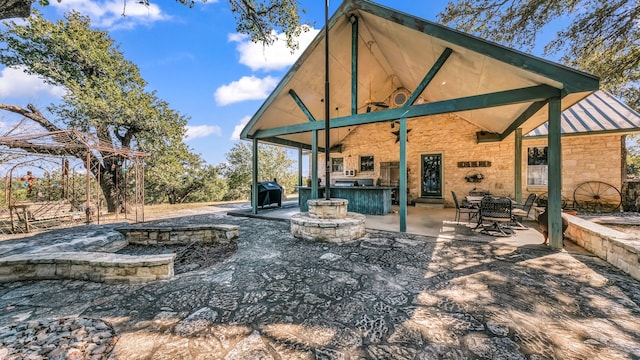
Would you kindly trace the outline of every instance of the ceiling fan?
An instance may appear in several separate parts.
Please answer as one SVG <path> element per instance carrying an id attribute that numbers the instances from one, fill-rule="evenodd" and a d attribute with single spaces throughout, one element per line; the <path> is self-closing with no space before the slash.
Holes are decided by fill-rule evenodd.
<path id="1" fill-rule="evenodd" d="M 370 80 L 369 89 L 369 98 L 365 101 L 365 105 L 359 108 L 361 109 L 365 107 L 366 107 L 366 112 L 369 113 L 373 108 L 374 107 L 385 108 L 389 108 L 389 104 L 383 101 L 376 101 L 372 99 L 371 85 L 371 81 Z"/>

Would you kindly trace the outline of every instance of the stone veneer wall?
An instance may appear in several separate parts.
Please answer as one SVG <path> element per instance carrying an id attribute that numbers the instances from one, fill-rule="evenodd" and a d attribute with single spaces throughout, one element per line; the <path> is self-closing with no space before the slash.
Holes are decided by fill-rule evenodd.
<path id="1" fill-rule="evenodd" d="M 622 152 L 621 135 L 609 134 L 611 135 L 574 136 L 562 138 L 562 196 L 570 201 L 568 206 L 572 205 L 574 189 L 583 182 L 592 181 L 600 181 L 608 183 L 621 190 L 622 184 Z M 534 193 L 540 194 L 547 191 L 546 186 L 526 186 L 527 158 L 527 147 L 545 146 L 548 142 L 544 139 L 523 140 L 523 194 Z"/>
<path id="2" fill-rule="evenodd" d="M 409 200 L 414 200 L 420 196 L 421 155 L 432 154 L 442 154 L 444 181 L 443 192 L 446 206 L 453 206 L 451 191 L 461 194 L 466 194 L 473 189 L 486 190 L 497 195 L 512 196 L 516 193 L 513 186 L 515 135 L 511 135 L 502 142 L 486 143 L 477 144 L 476 137 L 477 127 L 453 114 L 446 114 L 422 118 L 409 119 L 407 128 L 412 130 L 408 133 L 407 154 Z M 562 137 L 563 181 L 563 196 L 572 199 L 575 187 L 584 181 L 598 180 L 610 183 L 619 189 L 621 185 L 621 150 L 620 135 L 608 135 Z M 342 157 L 344 161 L 344 169 L 358 169 L 357 178 L 372 178 L 375 182 L 380 176 L 380 162 L 399 161 L 399 145 L 392 131 L 397 131 L 398 127 L 391 129 L 390 122 L 353 127 L 342 142 L 344 149 L 342 153 L 332 153 L 332 157 Z M 546 139 L 523 140 L 523 198 L 530 192 L 541 193 L 546 191 L 546 187 L 530 187 L 526 185 L 527 148 L 531 146 L 546 146 Z M 373 172 L 364 172 L 359 171 L 359 157 L 373 154 L 375 163 Z M 491 161 L 492 167 L 458 168 L 457 163 L 463 161 Z M 486 177 L 481 183 L 467 183 L 464 178 L 470 170 L 480 172 Z M 342 173 L 333 172 L 331 176 L 332 180 L 345 177 Z M 324 163 L 324 155 L 319 153 L 319 163 Z M 321 172 L 322 184 L 325 185 L 324 172 Z"/>

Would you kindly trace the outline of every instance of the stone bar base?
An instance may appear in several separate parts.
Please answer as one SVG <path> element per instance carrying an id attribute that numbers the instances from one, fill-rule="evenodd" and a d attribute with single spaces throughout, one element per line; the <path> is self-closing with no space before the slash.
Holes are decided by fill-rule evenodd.
<path id="1" fill-rule="evenodd" d="M 577 244 L 616 267 L 627 273 L 634 278 L 640 280 L 640 245 L 639 241 L 631 238 L 626 234 L 592 222 L 567 214 L 563 214 L 563 217 L 568 220 L 569 226 L 565 232 L 565 235 Z"/>
<path id="2" fill-rule="evenodd" d="M 140 283 L 171 278 L 174 274 L 173 261 L 176 254 L 140 255 L 135 256 L 109 253 L 89 252 L 52 252 L 50 253 L 26 253 L 0 258 L 0 283 L 27 280 L 56 279 L 73 279 L 112 283 Z"/>
<path id="3" fill-rule="evenodd" d="M 141 224 L 115 229 L 125 235 L 126 240 L 131 244 L 145 245 L 160 244 L 166 245 L 187 244 L 195 242 L 210 243 L 228 243 L 238 237 L 239 233 L 239 226 L 222 224 L 212 225 L 197 225 L 171 226 L 153 226 Z"/>
<path id="4" fill-rule="evenodd" d="M 291 218 L 291 232 L 294 237 L 309 240 L 316 240 L 329 242 L 342 243 L 350 242 L 364 236 L 365 234 L 365 223 L 366 217 L 361 214 L 347 212 L 348 200 L 344 199 L 314 199 L 308 201 L 309 212 L 294 214 Z"/>

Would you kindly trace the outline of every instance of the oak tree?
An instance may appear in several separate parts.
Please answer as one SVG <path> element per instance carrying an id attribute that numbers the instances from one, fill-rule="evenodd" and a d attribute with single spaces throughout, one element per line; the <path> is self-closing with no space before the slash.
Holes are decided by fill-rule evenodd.
<path id="1" fill-rule="evenodd" d="M 637 0 L 463 0 L 454 2 L 449 2 L 445 10 L 438 17 L 442 23 L 496 42 L 528 51 L 532 50 L 542 32 L 551 28 L 558 28 L 554 38 L 544 46 L 544 55 L 558 55 L 561 62 L 601 77 L 601 87 L 623 99 L 636 110 L 640 110 L 640 26 L 640 5 Z"/>

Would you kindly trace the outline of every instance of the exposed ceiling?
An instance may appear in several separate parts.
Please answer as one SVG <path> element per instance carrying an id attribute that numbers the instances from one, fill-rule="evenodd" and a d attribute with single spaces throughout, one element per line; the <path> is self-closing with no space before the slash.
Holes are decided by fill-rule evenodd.
<path id="1" fill-rule="evenodd" d="M 598 78 L 544 60 L 533 57 L 364 0 L 346 0 L 329 21 L 330 118 L 346 120 L 335 124 L 348 124 L 347 118 L 352 116 L 352 59 L 357 60 L 357 75 L 356 118 L 368 112 L 382 112 L 396 109 L 412 94 L 442 56 L 446 61 L 412 105 L 423 105 L 505 91 L 544 85 L 562 95 L 562 111 L 598 89 Z M 323 31 L 317 37 L 301 56 L 242 132 L 242 139 L 258 137 L 266 141 L 274 141 L 263 131 L 276 129 L 276 140 L 283 144 L 312 145 L 312 133 L 307 130 L 315 121 L 324 123 L 325 37 Z M 476 124 L 478 130 L 506 135 L 512 130 L 514 122 L 528 109 L 534 114 L 519 126 L 526 133 L 536 128 L 547 120 L 548 108 L 542 104 L 531 106 L 542 99 L 533 99 L 526 101 L 515 101 L 501 106 L 481 108 L 474 102 L 473 110 L 460 111 L 457 100 L 442 107 L 453 110 L 460 120 Z M 338 144 L 351 132 L 336 128 L 330 131 L 331 146 Z M 357 55 L 352 56 L 352 41 L 354 30 L 351 20 L 357 16 Z M 318 146 L 324 147 L 324 136 L 320 134 Z M 452 50 L 448 58 L 444 54 L 446 49 Z M 393 121 L 382 115 L 383 121 Z"/>

